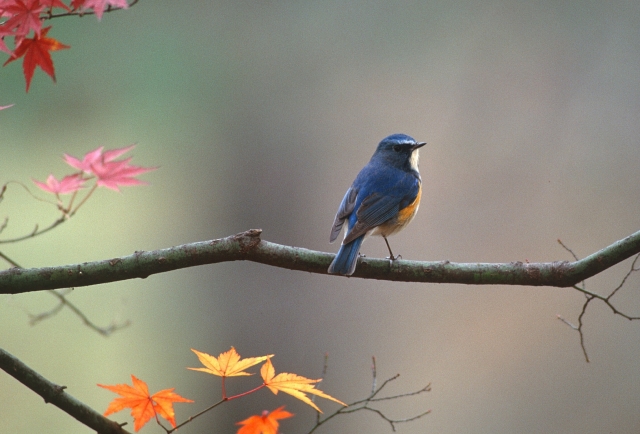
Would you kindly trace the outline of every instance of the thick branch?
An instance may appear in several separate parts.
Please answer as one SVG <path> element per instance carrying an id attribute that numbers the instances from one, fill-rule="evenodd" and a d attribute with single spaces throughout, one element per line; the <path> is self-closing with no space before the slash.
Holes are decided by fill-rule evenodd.
<path id="1" fill-rule="evenodd" d="M 130 434 L 117 423 L 106 418 L 99 413 L 65 392 L 65 387 L 53 383 L 46 379 L 19 360 L 4 350 L 0 349 L 0 368 L 42 397 L 46 403 L 51 403 L 75 418 L 82 423 L 101 434 Z"/>
<path id="2" fill-rule="evenodd" d="M 27 269 L 13 268 L 0 272 L 0 294 L 13 294 L 50 289 L 85 286 L 137 278 L 145 278 L 150 275 L 193 266 L 231 261 L 246 260 L 282 268 L 325 274 L 334 254 L 276 244 L 260 239 L 261 230 L 253 229 L 233 236 L 209 241 L 197 242 L 154 251 L 140 251 L 128 256 L 107 260 L 62 266 Z M 583 259 L 574 262 L 526 263 L 519 262 L 503 263 L 453 263 L 448 261 L 428 262 L 397 260 L 390 264 L 389 260 L 361 257 L 353 277 L 393 281 L 442 283 L 457 283 L 477 285 L 511 285 L 571 287 L 640 252 L 640 230 Z"/>

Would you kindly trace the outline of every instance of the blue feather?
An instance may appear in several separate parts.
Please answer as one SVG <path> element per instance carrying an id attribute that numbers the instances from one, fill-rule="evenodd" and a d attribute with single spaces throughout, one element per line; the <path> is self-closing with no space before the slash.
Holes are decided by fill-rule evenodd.
<path id="1" fill-rule="evenodd" d="M 341 245 L 341 246 L 336 256 L 332 262 L 328 270 L 329 273 L 334 274 L 350 275 L 354 273 L 359 253 L 360 247 L 364 239 L 364 234 L 349 243 Z"/>

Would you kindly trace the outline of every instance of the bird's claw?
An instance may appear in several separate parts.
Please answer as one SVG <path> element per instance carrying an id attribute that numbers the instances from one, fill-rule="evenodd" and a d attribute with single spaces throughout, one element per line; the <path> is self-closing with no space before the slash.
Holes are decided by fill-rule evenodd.
<path id="1" fill-rule="evenodd" d="M 399 259 L 402 259 L 402 256 L 400 255 L 396 255 L 395 257 L 393 256 L 385 257 L 385 259 L 388 259 L 390 264 L 390 267 L 393 266 L 393 262 Z"/>

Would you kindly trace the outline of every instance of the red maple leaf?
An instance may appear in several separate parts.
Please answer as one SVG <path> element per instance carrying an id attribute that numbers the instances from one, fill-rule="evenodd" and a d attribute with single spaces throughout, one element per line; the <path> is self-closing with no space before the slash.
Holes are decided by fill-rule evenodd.
<path id="1" fill-rule="evenodd" d="M 72 10 L 65 4 L 60 0 L 40 0 L 41 4 L 46 7 L 50 10 L 54 8 L 62 8 L 68 11 Z"/>
<path id="2" fill-rule="evenodd" d="M 36 66 L 38 66 L 52 78 L 54 82 L 56 81 L 54 67 L 49 51 L 54 51 L 71 48 L 69 46 L 61 43 L 55 39 L 47 37 L 47 33 L 51 28 L 50 26 L 41 30 L 40 35 L 36 34 L 33 38 L 24 38 L 14 51 L 12 55 L 4 64 L 3 67 L 24 55 L 23 70 L 26 82 L 26 91 L 29 92 L 30 83 L 34 73 Z"/>

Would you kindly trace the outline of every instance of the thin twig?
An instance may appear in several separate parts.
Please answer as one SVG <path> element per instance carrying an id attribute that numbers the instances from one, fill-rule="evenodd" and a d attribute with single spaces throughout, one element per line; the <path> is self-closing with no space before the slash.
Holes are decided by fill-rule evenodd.
<path id="1" fill-rule="evenodd" d="M 106 337 L 116 331 L 129 326 L 130 322 L 128 320 L 120 324 L 113 322 L 107 327 L 100 327 L 91 321 L 89 319 L 82 311 L 66 298 L 66 295 L 71 292 L 72 288 L 67 288 L 68 292 L 63 294 L 54 290 L 48 290 L 48 292 L 58 299 L 59 303 L 55 307 L 48 311 L 36 315 L 26 312 L 30 318 L 30 325 L 35 325 L 39 322 L 54 316 L 66 306 L 77 316 L 79 317 L 86 326 Z M 2 253 L 0 251 L 0 257 L 10 262 L 15 268 L 22 268 L 19 264 L 7 257 Z"/>
<path id="2" fill-rule="evenodd" d="M 640 268 L 636 268 L 636 264 L 640 257 L 640 254 L 637 254 L 634 259 L 629 270 L 616 288 L 606 297 L 593 292 L 586 290 L 585 282 L 581 281 L 581 286 L 573 285 L 572 287 L 585 295 L 586 299 L 582 307 L 582 309 L 578 317 L 578 325 L 576 326 L 558 314 L 557 318 L 579 333 L 580 343 L 586 362 L 589 363 L 590 360 L 586 349 L 585 338 L 583 330 L 584 323 L 583 319 L 586 313 L 588 307 L 591 302 L 596 299 L 605 303 L 615 315 L 619 315 L 628 320 L 640 320 L 640 316 L 632 316 L 624 313 L 616 308 L 611 301 L 612 297 L 622 288 L 631 274 L 640 270 Z M 558 243 L 573 256 L 576 261 L 579 261 L 577 255 L 558 238 Z"/>
<path id="3" fill-rule="evenodd" d="M 62 13 L 54 14 L 50 10 L 48 15 L 40 19 L 48 19 L 64 17 L 71 16 L 79 16 L 81 17 L 85 15 L 94 15 L 95 13 L 94 11 L 74 10 L 67 12 Z M 121 7 L 115 7 L 110 5 L 102 12 L 107 13 L 125 9 Z M 128 6 L 129 8 L 135 5 L 140 0 L 133 0 Z"/>
<path id="4" fill-rule="evenodd" d="M 26 235 L 15 238 L 10 239 L 0 240 L 0 244 L 4 244 L 13 243 L 21 241 L 41 235 L 53 229 L 67 220 L 67 216 L 63 214 L 63 216 L 56 220 L 49 226 L 41 230 L 40 230 L 38 225 L 36 224 L 33 231 Z"/>
<path id="5" fill-rule="evenodd" d="M 328 355 L 327 351 L 324 355 L 324 359 L 322 372 L 321 374 L 320 381 L 324 380 L 326 376 L 328 368 Z M 316 422 L 317 424 L 320 420 L 321 413 L 318 411 L 316 411 Z M 316 395 L 311 396 L 311 400 L 314 404 L 315 402 Z"/>
<path id="6" fill-rule="evenodd" d="M 56 227 L 68 219 L 67 211 L 61 206 L 60 202 L 55 203 L 39 197 L 32 193 L 30 189 L 23 183 L 16 181 L 10 181 L 3 185 L 2 190 L 0 190 L 0 201 L 3 197 L 4 193 L 7 189 L 9 184 L 16 184 L 20 186 L 33 198 L 39 201 L 54 205 L 58 210 L 62 211 L 63 215 L 49 226 L 44 229 L 40 230 L 38 224 L 36 224 L 33 230 L 29 234 L 15 238 L 3 240 L 0 240 L 0 244 L 14 243 L 40 235 L 49 231 Z M 1 232 L 8 224 L 8 217 L 6 217 L 2 226 Z"/>
<path id="7" fill-rule="evenodd" d="M 55 291 L 51 290 L 49 292 L 57 298 L 59 302 L 55 307 L 48 311 L 35 315 L 29 314 L 30 318 L 30 325 L 35 325 L 39 322 L 49 318 L 57 314 L 62 308 L 66 307 L 70 309 L 74 314 L 80 318 L 84 325 L 106 337 L 119 330 L 127 327 L 132 323 L 128 320 L 119 324 L 114 321 L 107 327 L 100 327 L 91 321 L 82 311 L 66 298 L 65 294 L 61 294 Z"/>
<path id="8" fill-rule="evenodd" d="M 91 188 L 91 189 L 87 194 L 76 207 L 74 210 L 69 213 L 69 217 L 72 217 L 78 210 L 89 198 L 96 189 L 98 185 L 94 184 Z M 69 207 L 70 210 L 71 205 L 71 201 Z"/>
<path id="9" fill-rule="evenodd" d="M 557 242 L 567 251 L 572 255 L 575 261 L 579 261 L 579 260 L 578 256 L 574 253 L 572 249 L 571 249 L 567 246 L 559 239 L 557 239 Z M 584 279 L 581 283 L 583 291 L 584 290 L 586 289 L 586 285 Z"/>
<path id="10" fill-rule="evenodd" d="M 375 358 L 373 356 L 372 373 L 372 382 L 373 386 L 370 394 L 365 398 L 351 403 L 346 407 L 342 407 L 333 413 L 321 420 L 317 419 L 316 423 L 308 433 L 311 434 L 322 425 L 338 415 L 348 414 L 363 410 L 373 412 L 389 423 L 391 429 L 395 432 L 396 428 L 396 424 L 410 422 L 418 419 L 430 413 L 431 409 L 417 415 L 402 419 L 392 419 L 387 416 L 380 410 L 375 408 L 369 407 L 370 403 L 388 400 L 392 400 L 412 396 L 418 395 L 431 390 L 430 384 L 416 391 L 410 392 L 379 398 L 375 398 L 385 387 L 389 383 L 399 378 L 399 374 L 389 378 L 382 383 L 380 387 L 376 387 L 377 377 L 377 370 Z"/>
<path id="11" fill-rule="evenodd" d="M 0 257 L 6 261 L 11 265 L 14 267 L 19 267 L 19 265 L 14 261 L 6 255 L 4 253 L 0 252 Z"/>
<path id="12" fill-rule="evenodd" d="M 557 242 L 567 251 L 571 254 L 576 261 L 580 260 L 579 259 L 577 255 L 567 246 L 559 239 L 557 239 Z"/>

